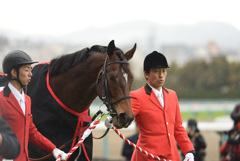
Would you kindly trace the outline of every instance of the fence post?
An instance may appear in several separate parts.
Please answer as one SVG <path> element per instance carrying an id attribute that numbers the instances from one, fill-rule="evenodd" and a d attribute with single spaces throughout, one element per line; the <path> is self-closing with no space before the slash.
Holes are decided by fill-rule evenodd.
<path id="1" fill-rule="evenodd" d="M 103 139 L 103 157 L 106 159 L 110 158 L 109 157 L 109 144 L 108 139 L 109 141 L 108 136 L 107 134 Z M 104 129 L 103 132 L 104 133 L 105 133 Z"/>

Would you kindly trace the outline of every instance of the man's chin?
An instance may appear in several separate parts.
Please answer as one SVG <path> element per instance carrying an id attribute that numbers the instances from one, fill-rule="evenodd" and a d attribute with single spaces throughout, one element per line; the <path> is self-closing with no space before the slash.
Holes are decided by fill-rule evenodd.
<path id="1" fill-rule="evenodd" d="M 165 84 L 163 83 L 159 83 L 158 86 L 159 88 L 163 86 Z"/>
<path id="2" fill-rule="evenodd" d="M 23 87 L 27 87 L 28 83 L 26 83 L 21 85 L 23 85 Z"/>

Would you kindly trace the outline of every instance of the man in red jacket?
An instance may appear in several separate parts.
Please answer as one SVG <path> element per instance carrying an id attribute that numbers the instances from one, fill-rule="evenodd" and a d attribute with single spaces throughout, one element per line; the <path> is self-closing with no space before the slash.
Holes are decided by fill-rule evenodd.
<path id="1" fill-rule="evenodd" d="M 16 135 L 20 143 L 20 153 L 18 157 L 14 161 L 29 161 L 28 150 L 28 143 L 29 141 L 35 145 L 54 155 L 55 159 L 60 155 L 62 160 L 66 160 L 67 154 L 60 150 L 50 141 L 37 131 L 37 129 L 32 121 L 31 108 L 31 99 L 24 93 L 23 88 L 27 86 L 31 79 L 32 75 L 31 68 L 31 64 L 35 63 L 31 59 L 25 52 L 18 50 L 14 50 L 5 57 L 3 61 L 3 70 L 7 75 L 7 79 L 9 79 L 9 82 L 0 93 L 0 116 L 7 121 L 12 130 Z M 0 160 L 2 160 L 1 156 Z"/>
<path id="2" fill-rule="evenodd" d="M 184 161 L 194 161 L 194 157 L 195 151 L 193 146 L 186 132 L 186 131 L 182 125 L 182 121 L 177 95 L 174 90 L 168 89 L 163 87 L 167 74 L 167 68 L 169 68 L 167 61 L 164 55 L 156 51 L 154 51 L 145 57 L 144 64 L 144 74 L 147 81 L 145 86 L 130 93 L 132 97 L 132 106 L 135 117 L 136 122 L 140 132 L 139 139 L 137 145 L 148 152 L 160 157 L 174 161 L 180 161 L 180 159 L 177 148 L 176 143 L 177 142 L 182 151 L 185 155 Z M 148 157 L 143 153 L 135 149 L 131 161 L 148 161 L 153 160 L 149 157 Z"/>

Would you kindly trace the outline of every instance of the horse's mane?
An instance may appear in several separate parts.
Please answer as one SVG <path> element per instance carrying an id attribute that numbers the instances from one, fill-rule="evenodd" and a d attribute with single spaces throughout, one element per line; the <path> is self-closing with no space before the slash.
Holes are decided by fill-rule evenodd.
<path id="1" fill-rule="evenodd" d="M 92 55 L 98 53 L 106 53 L 107 51 L 107 47 L 105 46 L 95 45 L 90 48 L 85 48 L 79 51 L 72 53 L 63 55 L 59 57 L 55 58 L 51 60 L 49 68 L 49 72 L 50 76 L 55 76 L 59 74 L 67 71 L 71 68 L 82 62 Z M 118 56 L 122 61 L 123 59 L 123 53 L 121 49 L 117 48 L 116 47 L 116 52 Z"/>

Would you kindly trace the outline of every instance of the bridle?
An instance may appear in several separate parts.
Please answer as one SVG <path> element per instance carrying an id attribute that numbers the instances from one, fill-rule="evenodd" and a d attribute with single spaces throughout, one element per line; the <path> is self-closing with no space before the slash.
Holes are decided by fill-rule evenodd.
<path id="1" fill-rule="evenodd" d="M 107 77 L 107 73 L 106 68 L 108 65 L 115 64 L 129 64 L 128 62 L 124 61 L 115 61 L 107 63 L 108 58 L 108 54 L 105 59 L 104 65 L 102 70 L 100 72 L 97 79 L 96 86 L 97 87 L 99 83 L 101 77 L 102 75 L 102 96 L 100 97 L 99 93 L 98 95 L 105 105 L 106 105 L 107 109 L 107 110 L 111 116 L 117 115 L 117 113 L 115 109 L 114 104 L 121 101 L 125 99 L 130 99 L 131 97 L 130 95 L 126 96 L 125 96 L 114 101 L 111 100 L 111 97 L 109 91 Z"/>

